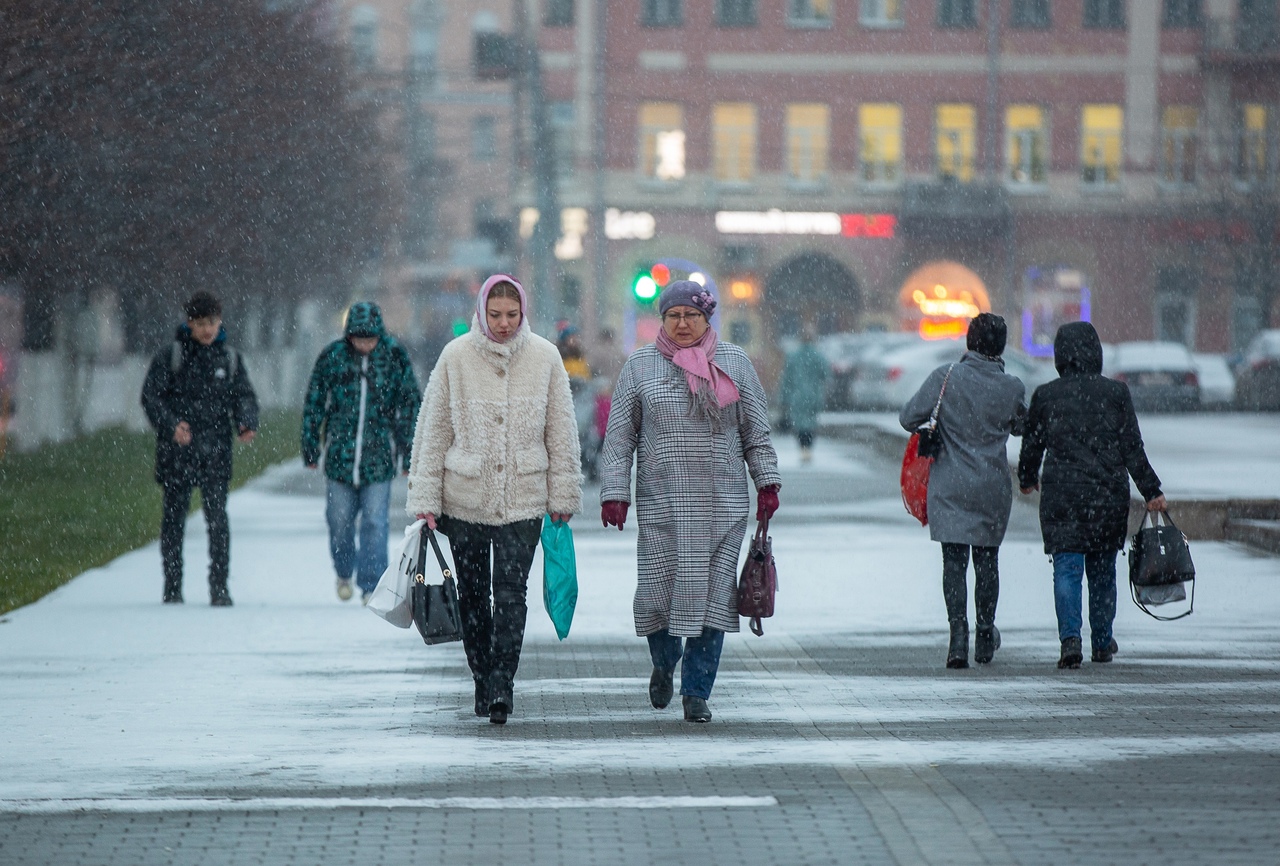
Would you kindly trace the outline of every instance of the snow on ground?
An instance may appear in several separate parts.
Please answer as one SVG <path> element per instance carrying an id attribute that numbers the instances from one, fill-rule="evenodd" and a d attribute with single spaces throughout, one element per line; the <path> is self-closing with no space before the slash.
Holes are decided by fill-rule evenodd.
<path id="1" fill-rule="evenodd" d="M 962 677 L 834 676 L 805 663 L 795 641 L 817 634 L 941 648 L 945 616 L 939 587 L 940 553 L 921 528 L 903 524 L 793 523 L 774 529 L 781 584 L 777 614 L 762 637 L 731 635 L 727 652 L 746 659 L 758 652 L 793 653 L 801 662 L 722 675 L 713 701 L 725 722 L 700 729 L 708 735 L 678 737 L 678 716 L 660 721 L 641 699 L 648 670 L 641 662 L 633 677 L 569 677 L 536 681 L 542 692 L 602 695 L 610 719 L 635 721 L 626 739 L 521 735 L 521 716 L 497 731 L 470 714 L 471 689 L 457 644 L 425 648 L 414 632 L 397 630 L 355 604 L 335 601 L 320 497 L 282 495 L 261 481 L 231 496 L 234 608 L 213 610 L 206 602 L 203 523 L 194 517 L 188 527 L 186 606 L 160 606 L 160 562 L 155 544 L 128 554 L 0 621 L 0 723 L 6 732 L 0 758 L 0 800 L 118 796 L 288 794 L 481 776 L 499 766 L 536 774 L 594 768 L 722 766 L 731 761 L 882 764 L 939 760 L 1028 762 L 1109 760 L 1150 753 L 1166 755 L 1229 748 L 1280 749 L 1275 735 L 1224 730 L 1221 738 L 1179 737 L 1148 742 L 1123 737 L 1067 743 L 1051 738 L 1006 742 L 904 741 L 859 737 L 842 740 L 767 735 L 769 723 L 830 718 L 925 719 L 1037 712 L 1034 694 L 1049 687 L 1056 642 L 1049 564 L 1036 543 L 1010 543 L 1003 548 L 1000 615 L 1007 647 L 1043 653 L 1044 676 L 1015 675 L 997 665 Z M 1116 667 L 1176 646 L 1188 690 L 1215 688 L 1197 672 L 1227 655 L 1280 675 L 1273 646 L 1280 609 L 1278 561 L 1223 544 L 1200 543 L 1193 548 L 1201 576 L 1195 616 L 1172 625 L 1151 622 L 1121 595 L 1117 632 L 1124 652 Z M 610 643 L 637 647 L 630 608 L 635 576 L 635 533 L 592 528 L 586 515 L 578 524 L 580 595 L 572 634 L 561 646 L 540 603 L 540 561 L 531 579 L 528 647 L 542 654 L 587 652 Z M 1094 682 L 1081 689 L 1143 689 L 1141 684 Z M 430 734 L 408 733 L 409 718 Z"/>

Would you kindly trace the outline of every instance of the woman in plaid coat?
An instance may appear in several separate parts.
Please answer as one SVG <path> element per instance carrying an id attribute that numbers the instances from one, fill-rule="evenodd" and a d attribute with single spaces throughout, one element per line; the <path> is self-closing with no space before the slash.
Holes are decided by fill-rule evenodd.
<path id="1" fill-rule="evenodd" d="M 654 708 L 665 709 L 673 694 L 675 664 L 681 661 L 681 690 L 685 720 L 704 723 L 712 718 L 707 704 L 717 671 L 724 633 L 739 631 L 736 593 L 738 561 L 749 511 L 747 468 L 757 490 L 757 518 L 768 519 L 777 508 L 781 480 L 770 436 L 765 393 L 750 360 L 740 347 L 720 341 L 708 321 L 717 303 L 708 289 L 687 279 L 670 284 L 658 299 L 664 325 L 656 343 L 636 351 L 625 364 L 617 382 L 600 460 L 602 521 L 622 529 L 631 500 L 632 459 L 638 455 L 636 490 L 639 580 L 633 607 L 637 634 L 648 638 L 653 666 L 648 693 Z"/>

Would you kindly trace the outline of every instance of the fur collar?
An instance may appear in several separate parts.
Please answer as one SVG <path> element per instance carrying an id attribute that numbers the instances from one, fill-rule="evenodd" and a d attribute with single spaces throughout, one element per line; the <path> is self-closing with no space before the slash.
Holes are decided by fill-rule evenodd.
<path id="1" fill-rule="evenodd" d="M 522 322 L 516 334 L 504 343 L 495 342 L 487 337 L 480 326 L 478 315 L 473 315 L 471 327 L 467 337 L 472 348 L 494 368 L 504 370 L 508 368 L 512 360 L 528 342 L 531 332 L 527 317 Z"/>

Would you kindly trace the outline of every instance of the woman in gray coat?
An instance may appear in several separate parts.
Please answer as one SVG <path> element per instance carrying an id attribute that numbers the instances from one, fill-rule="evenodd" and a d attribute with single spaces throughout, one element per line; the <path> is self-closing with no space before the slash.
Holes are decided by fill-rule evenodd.
<path id="1" fill-rule="evenodd" d="M 637 457 L 638 581 L 633 610 L 637 634 L 648 638 L 653 667 L 648 694 L 655 709 L 665 708 L 673 695 L 675 666 L 681 659 L 681 690 L 685 721 L 706 722 L 712 718 L 707 705 L 716 674 L 725 632 L 738 632 L 737 568 L 749 510 L 747 468 L 757 489 L 757 517 L 767 519 L 777 508 L 781 480 L 770 435 L 765 394 L 750 360 L 740 347 L 720 341 L 708 321 L 717 303 L 708 289 L 687 279 L 671 283 L 658 299 L 663 322 L 656 344 L 639 349 L 627 360 L 617 381 L 600 458 L 602 522 L 622 529 L 631 500 L 632 461 Z"/>
<path id="2" fill-rule="evenodd" d="M 989 663 L 1001 641 L 994 621 L 999 592 L 998 551 L 1006 530 L 1012 503 L 1012 484 L 1006 445 L 1009 435 L 1021 435 L 1025 417 L 1025 387 L 1019 379 L 1004 372 L 1003 355 L 1008 330 L 1002 317 L 982 312 L 968 326 L 967 351 L 958 362 L 937 368 L 900 412 L 900 424 L 912 432 L 928 420 L 937 404 L 942 448 L 930 471 L 927 508 L 931 539 L 941 543 L 943 555 L 943 588 L 950 626 L 950 644 L 946 664 L 947 668 L 968 668 L 969 639 L 967 573 L 971 549 L 974 563 L 977 628 L 974 649 L 975 662 Z"/>

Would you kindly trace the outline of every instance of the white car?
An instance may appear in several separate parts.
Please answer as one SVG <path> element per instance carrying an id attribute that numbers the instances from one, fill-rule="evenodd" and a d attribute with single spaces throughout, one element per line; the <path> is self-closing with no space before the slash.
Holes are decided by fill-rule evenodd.
<path id="1" fill-rule="evenodd" d="M 1187 347 L 1180 343 L 1164 341 L 1147 341 L 1114 344 L 1109 353 L 1104 351 L 1104 375 L 1128 384 L 1136 411 L 1187 411 L 1198 409 L 1201 401 L 1199 380 L 1196 363 Z"/>
<path id="2" fill-rule="evenodd" d="M 967 349 L 961 339 L 930 341 L 916 338 L 911 344 L 892 348 L 863 364 L 850 386 L 850 402 L 856 410 L 899 410 L 938 366 L 958 360 Z M 1031 358 L 1020 350 L 1008 348 L 1003 355 L 1006 372 L 1019 378 L 1025 384 L 1028 401 L 1035 388 L 1057 377 L 1056 370 L 1049 363 Z"/>
<path id="3" fill-rule="evenodd" d="M 1235 377 L 1225 356 L 1219 354 L 1193 353 L 1193 358 L 1200 387 L 1200 404 L 1203 409 L 1228 409 L 1234 405 L 1236 389 Z"/>

